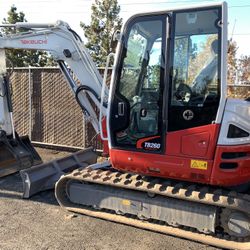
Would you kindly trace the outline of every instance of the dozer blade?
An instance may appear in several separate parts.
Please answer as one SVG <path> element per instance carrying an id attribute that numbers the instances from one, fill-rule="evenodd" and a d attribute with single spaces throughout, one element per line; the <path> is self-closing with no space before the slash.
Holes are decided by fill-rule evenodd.
<path id="1" fill-rule="evenodd" d="M 40 164 L 42 161 L 40 157 L 32 145 L 28 137 L 29 136 L 18 137 L 18 134 L 15 140 L 11 138 L 6 137 L 3 139 L 1 137 L 0 144 L 0 177 L 6 176 L 19 171 L 23 169 L 25 169 L 37 164 Z"/>
<path id="2" fill-rule="evenodd" d="M 63 175 L 71 172 L 76 169 L 80 167 L 85 166 L 96 163 L 97 159 L 97 155 L 92 148 L 87 148 L 89 149 L 82 150 L 72 154 L 66 157 L 55 160 L 24 170 L 20 171 L 20 173 L 23 183 L 23 198 L 29 198 L 33 195 L 41 191 L 49 190 L 54 188 L 55 184 L 59 179 Z"/>

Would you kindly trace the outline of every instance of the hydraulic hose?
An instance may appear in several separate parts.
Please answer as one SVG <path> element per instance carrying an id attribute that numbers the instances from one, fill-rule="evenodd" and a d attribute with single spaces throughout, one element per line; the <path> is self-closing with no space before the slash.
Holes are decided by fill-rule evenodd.
<path id="1" fill-rule="evenodd" d="M 78 94 L 82 91 L 87 91 L 92 93 L 99 102 L 101 102 L 101 98 L 99 96 L 91 87 L 84 85 L 82 85 L 78 87 L 75 94 L 77 102 L 80 104 L 79 101 Z M 107 107 L 107 103 L 103 103 L 103 105 L 106 109 Z"/>

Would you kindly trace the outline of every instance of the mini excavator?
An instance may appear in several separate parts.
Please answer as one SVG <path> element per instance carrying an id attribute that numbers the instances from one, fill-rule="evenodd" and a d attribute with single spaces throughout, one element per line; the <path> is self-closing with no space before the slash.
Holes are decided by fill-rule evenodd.
<path id="1" fill-rule="evenodd" d="M 56 198 L 61 206 L 71 211 L 185 238 L 228 249 L 250 249 L 250 104 L 249 99 L 243 100 L 226 98 L 227 78 L 227 4 L 223 2 L 138 14 L 131 17 L 125 24 L 119 36 L 116 54 L 108 56 L 104 79 L 100 75 L 81 39 L 66 23 L 59 21 L 54 24 L 19 23 L 7 26 L 18 28 L 25 28 L 28 32 L 0 37 L 0 48 L 34 49 L 48 51 L 57 62 L 86 118 L 101 137 L 105 150 L 109 155 L 108 160 L 97 164 L 96 159 L 90 164 L 77 164 L 78 168 L 63 174 L 56 184 L 55 189 Z M 115 56 L 110 88 L 106 87 L 107 69 L 111 56 Z M 79 81 L 78 85 L 72 75 L 72 71 Z M 98 115 L 91 103 L 99 109 Z M 90 149 L 87 154 L 94 153 Z"/>

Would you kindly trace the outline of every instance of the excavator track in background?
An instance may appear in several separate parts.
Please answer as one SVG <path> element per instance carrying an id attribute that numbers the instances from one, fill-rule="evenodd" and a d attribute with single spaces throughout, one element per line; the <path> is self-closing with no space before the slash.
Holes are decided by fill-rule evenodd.
<path id="1" fill-rule="evenodd" d="M 211 187 L 156 178 L 127 173 L 120 172 L 114 169 L 107 163 L 100 166 L 98 164 L 84 168 L 77 169 L 70 174 L 62 176 L 56 185 L 55 192 L 57 200 L 62 207 L 69 211 L 107 220 L 121 223 L 141 228 L 176 236 L 227 249 L 250 249 L 250 195 L 221 189 L 215 189 Z"/>

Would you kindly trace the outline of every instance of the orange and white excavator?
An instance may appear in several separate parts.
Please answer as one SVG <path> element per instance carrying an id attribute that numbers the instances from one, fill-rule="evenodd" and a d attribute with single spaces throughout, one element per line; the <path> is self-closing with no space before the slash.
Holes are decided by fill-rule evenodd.
<path id="1" fill-rule="evenodd" d="M 106 86 L 107 68 L 103 80 L 78 35 L 65 23 L 60 21 L 55 24 L 42 24 L 20 23 L 8 26 L 29 29 L 26 33 L 0 37 L 0 48 L 36 49 L 48 51 L 57 62 L 86 117 L 103 141 L 105 151 L 110 155 L 106 162 L 97 163 L 95 153 L 90 149 L 66 159 L 35 167 L 21 172 L 24 179 L 24 184 L 29 190 L 27 196 L 48 186 L 49 175 L 53 181 L 57 180 L 55 192 L 59 204 L 67 210 L 92 216 L 178 236 L 228 249 L 250 249 L 250 197 L 249 193 L 250 175 L 250 99 L 243 100 L 226 98 L 227 79 L 227 4 L 223 2 L 139 14 L 131 17 L 125 24 L 119 37 L 117 52 L 115 57 L 110 89 Z M 89 100 L 99 108 L 98 116 Z M 72 71 L 80 82 L 79 86 L 72 75 Z M 108 56 L 108 62 L 113 54 Z"/>

